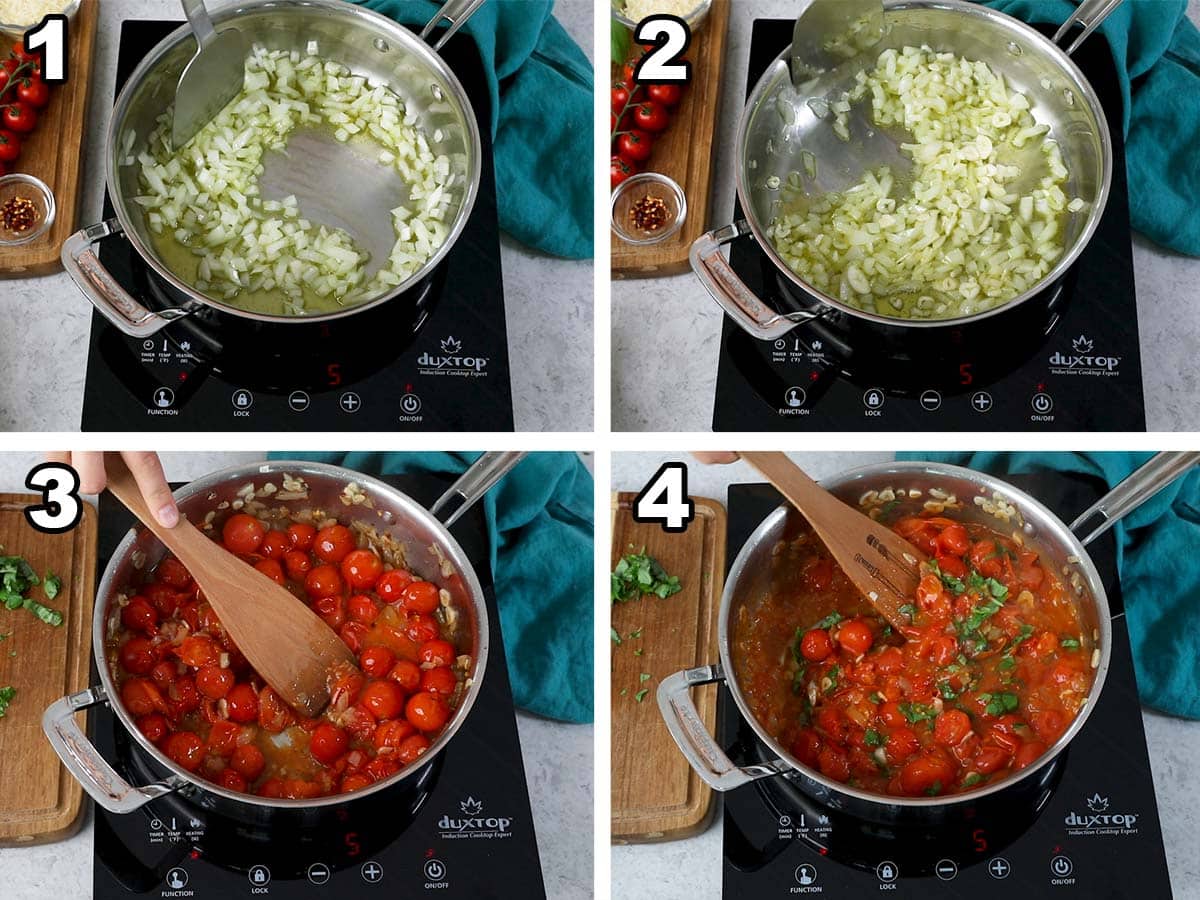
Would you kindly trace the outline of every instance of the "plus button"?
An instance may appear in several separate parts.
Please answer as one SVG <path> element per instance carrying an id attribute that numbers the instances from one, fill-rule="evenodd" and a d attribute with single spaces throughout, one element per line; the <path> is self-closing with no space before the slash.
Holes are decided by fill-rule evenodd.
<path id="1" fill-rule="evenodd" d="M 1005 879 L 1010 873 L 1011 867 L 1008 861 L 1000 856 L 992 860 L 988 865 L 988 870 L 992 877 L 998 879 Z"/>

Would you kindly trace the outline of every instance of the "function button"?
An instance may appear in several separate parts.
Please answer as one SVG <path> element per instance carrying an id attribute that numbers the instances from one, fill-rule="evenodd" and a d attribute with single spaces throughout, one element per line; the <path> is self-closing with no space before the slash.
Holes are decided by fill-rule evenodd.
<path id="1" fill-rule="evenodd" d="M 806 401 L 806 392 L 803 387 L 796 386 L 792 386 L 785 391 L 784 398 L 784 405 L 789 408 L 798 408 L 803 406 Z"/>
<path id="2" fill-rule="evenodd" d="M 797 883 L 803 886 L 812 885 L 816 883 L 817 877 L 817 871 L 814 865 L 808 864 L 801 864 L 795 871 L 794 876 Z"/>

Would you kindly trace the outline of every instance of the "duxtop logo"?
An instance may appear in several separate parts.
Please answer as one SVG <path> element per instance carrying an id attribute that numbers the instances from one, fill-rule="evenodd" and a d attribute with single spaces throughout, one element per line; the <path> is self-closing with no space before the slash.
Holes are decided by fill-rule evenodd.
<path id="1" fill-rule="evenodd" d="M 483 816 L 484 804 L 471 795 L 459 802 L 459 808 L 463 817 L 444 815 L 437 821 L 442 837 L 448 839 L 465 838 L 478 839 L 505 838 L 511 835 L 512 819 L 506 816 Z"/>
<path id="2" fill-rule="evenodd" d="M 1088 812 L 1071 811 L 1065 816 L 1064 821 L 1070 835 L 1076 836 L 1085 835 L 1127 835 L 1136 833 L 1138 815 L 1133 813 L 1109 813 L 1110 800 L 1096 792 L 1090 797 L 1084 798 Z"/>
<path id="3" fill-rule="evenodd" d="M 463 355 L 463 342 L 451 334 L 440 340 L 440 353 L 422 352 L 416 361 L 422 374 L 441 374 L 475 376 L 483 375 L 489 363 L 488 357 Z"/>
<path id="4" fill-rule="evenodd" d="M 1071 341 L 1072 352 L 1055 351 L 1049 358 L 1049 363 L 1055 374 L 1089 374 L 1098 375 L 1115 373 L 1121 361 L 1120 357 L 1106 356 L 1095 353 L 1095 342 L 1085 334 L 1080 334 Z"/>

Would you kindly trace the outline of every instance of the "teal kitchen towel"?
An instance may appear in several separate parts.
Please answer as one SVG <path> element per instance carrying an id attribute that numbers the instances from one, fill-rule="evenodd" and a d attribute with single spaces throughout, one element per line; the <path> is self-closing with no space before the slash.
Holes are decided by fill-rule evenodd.
<path id="1" fill-rule="evenodd" d="M 1141 698 L 1146 705 L 1177 715 L 1200 720 L 1200 570 L 1200 470 L 1193 470 L 1113 526 L 1124 602 Z M 1099 478 L 1112 488 L 1152 455 L 1126 452 L 1048 453 L 1029 452 L 1017 453 L 978 452 L 974 453 L 897 453 L 898 458 L 949 462 L 996 474 L 1025 474 L 1048 470 L 1078 473 Z"/>
<path id="2" fill-rule="evenodd" d="M 540 715 L 572 723 L 593 720 L 594 581 L 593 576 L 594 498 L 592 477 L 575 453 L 530 453 L 480 501 L 485 514 L 490 548 L 490 558 L 515 705 Z M 429 473 L 458 476 L 478 457 L 479 453 L 415 452 L 352 452 L 348 453 L 275 453 L 272 458 L 313 460 L 342 466 L 369 475 Z"/>
<path id="3" fill-rule="evenodd" d="M 1186 16 L 1187 0 L 1125 0 L 1099 27 L 1111 47 L 1121 85 L 1132 227 L 1161 245 L 1192 256 L 1200 256 L 1200 215 L 1196 215 L 1196 199 L 1200 194 L 1200 60 L 1200 32 Z M 1062 24 L 1076 4 L 1066 0 L 986 0 L 986 4 L 1027 22 Z"/>
<path id="4" fill-rule="evenodd" d="M 461 30 L 472 37 L 480 52 L 491 98 L 491 122 L 501 228 L 526 244 L 553 255 L 583 260 L 593 256 L 593 71 L 587 56 L 552 16 L 552 0 L 488 0 Z M 352 0 L 402 23 L 423 26 L 442 4 L 423 0 Z"/>

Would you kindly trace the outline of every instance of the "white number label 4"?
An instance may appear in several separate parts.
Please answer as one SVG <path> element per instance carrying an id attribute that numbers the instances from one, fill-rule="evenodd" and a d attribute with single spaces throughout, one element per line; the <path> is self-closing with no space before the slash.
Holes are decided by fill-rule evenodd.
<path id="1" fill-rule="evenodd" d="M 636 522 L 654 523 L 661 524 L 664 531 L 674 533 L 686 531 L 687 525 L 693 520 L 695 513 L 695 504 L 687 495 L 687 469 L 685 464 L 678 462 L 668 462 L 663 464 L 635 499 L 633 506 L 633 517 Z"/>
<path id="2" fill-rule="evenodd" d="M 43 533 L 56 534 L 65 532 L 74 528 L 82 518 L 83 506 L 78 494 L 80 483 L 78 475 L 72 467 L 58 463 L 44 463 L 32 469 L 26 480 L 26 488 L 41 491 L 43 503 L 26 507 L 23 512 L 26 519 L 32 527 Z"/>
<path id="3" fill-rule="evenodd" d="M 656 46 L 644 55 L 635 69 L 634 80 L 639 83 L 671 83 L 686 84 L 691 80 L 691 62 L 677 60 L 690 47 L 691 35 L 690 28 L 684 20 L 676 16 L 663 14 L 650 16 L 640 21 L 635 31 L 635 41 L 644 44 L 653 42 Z"/>
<path id="4" fill-rule="evenodd" d="M 66 16 L 59 14 L 46 15 L 38 26 L 26 33 L 24 42 L 26 53 L 33 53 L 38 50 L 42 60 L 42 77 L 46 83 L 64 83 L 67 79 L 67 67 L 66 50 L 68 42 L 68 21 Z"/>

